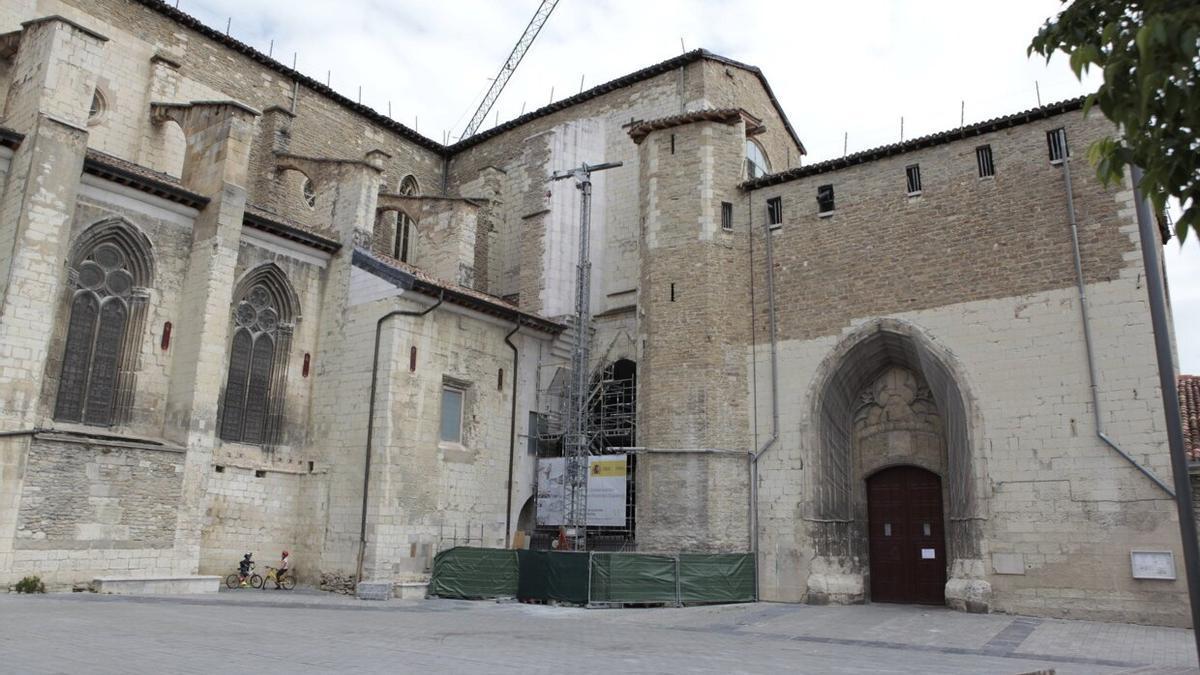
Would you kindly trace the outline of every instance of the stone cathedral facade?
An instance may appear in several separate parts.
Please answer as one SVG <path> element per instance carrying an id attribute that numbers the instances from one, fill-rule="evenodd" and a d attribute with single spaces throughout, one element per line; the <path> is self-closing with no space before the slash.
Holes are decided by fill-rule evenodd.
<path id="1" fill-rule="evenodd" d="M 104 576 L 224 575 L 247 550 L 266 560 L 289 548 L 302 581 L 331 577 L 420 583 L 434 553 L 452 542 L 504 547 L 531 530 L 536 460 L 574 331 L 587 330 L 596 373 L 636 368 L 636 431 L 629 545 L 645 551 L 756 551 L 760 598 L 788 602 L 925 602 L 969 609 L 1185 625 L 1187 613 L 1174 503 L 1153 479 L 1170 477 L 1144 280 L 1136 229 L 1131 187 L 1101 187 L 1077 153 L 1112 128 L 1074 100 L 818 164 L 804 164 L 805 149 L 758 68 L 697 50 L 583 92 L 446 147 L 156 0 L 15 0 L 0 7 L 0 583 L 35 573 L 59 589 Z M 585 163 L 624 162 L 594 178 L 590 327 L 573 323 L 579 197 L 570 181 L 548 182 L 551 173 Z M 1084 343 L 1080 291 L 1086 292 L 1095 344 Z M 1137 461 L 1131 466 L 1098 432 Z"/>

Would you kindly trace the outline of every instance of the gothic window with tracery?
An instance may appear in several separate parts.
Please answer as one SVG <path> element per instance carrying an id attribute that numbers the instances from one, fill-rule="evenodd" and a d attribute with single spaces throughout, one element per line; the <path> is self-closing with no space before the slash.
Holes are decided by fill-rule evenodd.
<path id="1" fill-rule="evenodd" d="M 415 236 L 416 223 L 407 213 L 400 211 L 397 215 L 396 235 L 394 241 L 393 257 L 402 262 L 410 262 Z M 399 187 L 399 194 L 407 196 L 415 196 L 419 194 L 419 187 L 415 178 L 411 175 L 407 175 L 402 180 Z"/>
<path id="2" fill-rule="evenodd" d="M 233 310 L 233 321 L 228 370 L 223 402 L 220 435 L 223 440 L 253 444 L 275 443 L 278 434 L 291 332 L 292 297 L 281 274 L 270 267 L 242 284 L 243 291 L 238 294 Z"/>
<path id="3" fill-rule="evenodd" d="M 138 347 L 151 268 L 148 240 L 119 221 L 109 221 L 92 227 L 77 240 L 71 268 L 69 313 L 54 413 L 55 420 L 110 427 L 125 420 L 131 406 Z"/>

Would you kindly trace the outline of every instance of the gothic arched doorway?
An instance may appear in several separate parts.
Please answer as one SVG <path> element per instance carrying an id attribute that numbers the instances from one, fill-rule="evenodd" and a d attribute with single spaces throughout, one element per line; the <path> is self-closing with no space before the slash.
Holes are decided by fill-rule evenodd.
<path id="1" fill-rule="evenodd" d="M 991 590 L 984 571 L 983 524 L 986 520 L 987 472 L 974 430 L 981 424 L 961 366 L 951 353 L 912 324 L 896 319 L 875 319 L 850 332 L 822 363 L 813 384 L 809 444 L 813 451 L 807 477 L 809 490 L 800 505 L 813 554 L 807 585 L 807 600 L 814 603 L 866 601 L 871 595 L 869 586 L 871 553 L 866 479 L 885 468 L 901 465 L 920 467 L 940 477 L 938 495 L 944 507 L 944 533 L 936 564 L 943 569 L 943 596 L 947 606 L 972 611 L 987 611 Z"/>
<path id="2" fill-rule="evenodd" d="M 941 479 L 933 472 L 914 466 L 902 465 L 881 470 L 867 479 L 867 493 L 869 529 L 870 592 L 872 601 L 942 605 L 945 601 L 946 570 Z"/>

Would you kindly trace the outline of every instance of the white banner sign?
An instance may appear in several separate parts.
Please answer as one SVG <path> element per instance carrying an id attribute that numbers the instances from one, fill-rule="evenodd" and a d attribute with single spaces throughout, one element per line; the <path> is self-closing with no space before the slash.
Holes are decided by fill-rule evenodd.
<path id="1" fill-rule="evenodd" d="M 589 460 L 587 514 L 587 526 L 622 527 L 626 525 L 626 455 L 592 456 Z M 563 524 L 565 507 L 565 459 L 561 458 L 538 459 L 536 505 L 537 525 L 542 526 L 559 526 Z"/>
<path id="2" fill-rule="evenodd" d="M 626 526 L 626 455 L 591 456 L 589 463 L 587 498 L 587 525 L 592 526 L 621 527 Z"/>

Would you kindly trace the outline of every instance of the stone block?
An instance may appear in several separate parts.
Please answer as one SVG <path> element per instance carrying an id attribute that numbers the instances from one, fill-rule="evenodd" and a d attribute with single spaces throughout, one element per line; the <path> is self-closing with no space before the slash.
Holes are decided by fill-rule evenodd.
<path id="1" fill-rule="evenodd" d="M 221 577 L 213 575 L 193 575 L 191 576 L 157 577 L 100 577 L 93 579 L 91 587 L 94 592 L 105 594 L 140 595 L 172 595 L 218 593 Z"/>
<path id="2" fill-rule="evenodd" d="M 356 598 L 363 600 L 388 600 L 393 596 L 392 583 L 387 581 L 365 581 L 357 583 L 356 592 Z"/>

